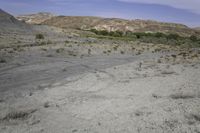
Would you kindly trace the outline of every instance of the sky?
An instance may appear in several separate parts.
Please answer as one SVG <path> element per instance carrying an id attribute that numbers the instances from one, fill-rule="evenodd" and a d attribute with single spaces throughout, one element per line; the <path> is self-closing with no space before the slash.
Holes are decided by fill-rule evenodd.
<path id="1" fill-rule="evenodd" d="M 200 27 L 200 0 L 0 0 L 0 8 L 9 13 L 15 16 L 23 14 L 27 14 L 41 12 L 50 12 L 57 15 L 76 16 L 95 16 L 116 18 L 135 19 L 154 20 L 166 22 L 181 23 L 191 27 Z"/>

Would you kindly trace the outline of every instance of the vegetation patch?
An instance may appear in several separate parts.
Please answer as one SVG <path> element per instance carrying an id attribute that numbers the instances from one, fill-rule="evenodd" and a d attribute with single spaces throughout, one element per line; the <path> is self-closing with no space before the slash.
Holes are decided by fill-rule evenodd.
<path id="1" fill-rule="evenodd" d="M 0 63 L 6 63 L 7 62 L 6 59 L 0 58 Z"/>
<path id="2" fill-rule="evenodd" d="M 61 53 L 66 49 L 62 48 L 58 48 L 57 50 L 56 48 L 56 53 Z"/>
<path id="3" fill-rule="evenodd" d="M 141 32 L 133 32 L 129 31 L 125 32 L 117 31 L 109 31 L 111 32 L 104 30 L 100 30 L 92 29 L 89 31 L 95 33 L 97 38 L 117 39 L 126 40 L 132 40 L 132 41 L 136 40 L 147 43 L 161 44 L 174 45 L 178 46 L 177 45 L 181 46 L 181 45 L 185 47 L 200 47 L 200 38 L 194 35 L 192 35 L 189 37 L 185 37 L 178 35 L 180 34 L 172 33 L 165 33 L 157 32 L 153 33 Z"/>
<path id="4" fill-rule="evenodd" d="M 178 93 L 177 94 L 173 94 L 169 96 L 173 99 L 190 99 L 195 98 L 195 95 L 186 94 Z"/>
<path id="5" fill-rule="evenodd" d="M 35 39 L 44 39 L 44 35 L 42 34 L 36 34 L 35 37 Z"/>
<path id="6" fill-rule="evenodd" d="M 23 111 L 16 111 L 8 113 L 2 120 L 21 120 L 26 119 L 33 113 L 37 111 L 36 109 L 31 109 L 33 110 Z"/>

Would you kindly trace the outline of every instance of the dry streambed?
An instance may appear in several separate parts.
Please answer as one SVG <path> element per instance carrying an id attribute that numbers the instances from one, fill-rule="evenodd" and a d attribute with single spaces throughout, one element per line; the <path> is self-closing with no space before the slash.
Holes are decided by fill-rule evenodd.
<path id="1" fill-rule="evenodd" d="M 60 73 L 75 72 L 79 69 L 78 74 L 74 74 L 58 79 L 50 85 L 40 84 L 40 90 L 31 92 L 21 96 L 13 97 L 9 97 L 1 99 L 0 106 L 1 111 L 0 132 L 53 132 L 65 133 L 68 132 L 92 132 L 119 133 L 123 132 L 128 133 L 136 132 L 140 133 L 151 132 L 200 132 L 200 116 L 199 112 L 200 106 L 199 102 L 200 94 L 199 88 L 200 78 L 200 65 L 197 58 L 189 54 L 186 59 L 182 58 L 181 54 L 170 54 L 163 57 L 157 56 L 153 54 L 142 54 L 137 56 L 127 55 L 92 57 L 66 59 L 59 58 L 57 62 L 52 62 L 51 65 L 43 63 L 38 66 L 34 64 L 13 69 L 6 71 L 20 74 L 20 70 L 24 72 L 32 70 L 37 69 L 43 66 L 51 71 L 56 71 L 60 66 L 64 66 L 63 62 L 67 62 L 69 66 L 65 66 L 65 70 Z M 46 76 L 42 75 L 43 71 L 40 71 L 39 75 Z M 33 80 L 28 81 L 29 86 Z M 17 85 L 13 83 L 13 87 Z M 180 56 L 181 59 L 176 58 Z"/>

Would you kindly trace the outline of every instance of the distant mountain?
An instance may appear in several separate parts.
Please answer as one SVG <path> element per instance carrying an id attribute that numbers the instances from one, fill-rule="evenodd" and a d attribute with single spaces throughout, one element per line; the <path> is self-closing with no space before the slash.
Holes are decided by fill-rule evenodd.
<path id="1" fill-rule="evenodd" d="M 169 23 L 160 22 L 149 20 L 137 20 L 139 19 L 133 20 L 129 20 L 114 18 L 105 18 L 95 17 L 91 17 L 63 16 L 57 16 L 55 17 L 51 17 L 53 18 L 47 20 L 42 23 L 43 24 L 54 26 L 62 28 L 68 28 L 85 30 L 94 29 L 100 30 L 115 31 L 119 30 L 124 32 L 128 31 L 135 32 L 155 32 L 172 33 L 176 33 L 183 36 L 198 35 L 200 35 L 200 31 L 192 29 L 183 24 Z"/>
<path id="2" fill-rule="evenodd" d="M 128 31 L 135 32 L 153 32 L 172 33 L 176 33 L 182 36 L 198 35 L 199 37 L 200 33 L 200 30 L 190 28 L 185 25 L 181 24 L 171 23 L 160 22 L 149 20 L 138 20 L 140 19 L 132 20 L 128 20 L 116 18 L 103 18 L 99 17 L 79 16 L 55 16 L 50 13 L 36 13 L 38 14 L 25 15 L 17 16 L 18 20 L 24 21 L 28 23 L 35 24 L 42 24 L 67 29 L 89 30 L 92 29 L 100 30 L 113 31 L 120 31 L 124 32 Z"/>
<path id="3" fill-rule="evenodd" d="M 54 15 L 50 13 L 46 12 L 39 12 L 41 13 L 26 15 L 21 15 L 16 17 L 18 20 L 23 21 L 30 24 L 40 24 L 46 20 L 51 19 L 53 16 L 54 18 Z"/>
<path id="4" fill-rule="evenodd" d="M 14 31 L 12 32 L 17 31 L 27 31 L 31 30 L 31 26 L 29 25 L 27 25 L 27 24 L 17 20 L 17 19 L 8 13 L 4 11 L 1 8 L 0 11 L 0 32 L 9 32 Z"/>

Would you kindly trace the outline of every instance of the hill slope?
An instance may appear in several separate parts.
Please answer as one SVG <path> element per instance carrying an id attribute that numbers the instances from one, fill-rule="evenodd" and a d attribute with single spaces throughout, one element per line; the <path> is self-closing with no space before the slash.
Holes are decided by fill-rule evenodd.
<path id="1" fill-rule="evenodd" d="M 39 14 L 23 15 L 22 15 L 16 18 L 19 20 L 25 21 L 26 23 L 37 24 L 43 24 L 56 27 L 68 29 L 88 30 L 93 29 L 99 30 L 116 31 L 120 31 L 127 32 L 125 31 L 138 32 L 153 32 L 172 33 L 176 33 L 182 36 L 198 35 L 199 37 L 200 33 L 200 30 L 190 28 L 185 25 L 181 24 L 171 23 L 160 22 L 149 20 L 138 20 L 140 19 L 132 20 L 128 20 L 116 18 L 107 18 L 83 16 L 55 16 L 50 13 L 37 13 Z"/>
<path id="2" fill-rule="evenodd" d="M 110 18 L 90 17 L 83 17 L 63 16 L 58 16 L 47 20 L 42 23 L 43 24 L 54 26 L 62 28 L 68 28 L 86 30 L 93 29 L 102 30 L 113 31 L 117 31 L 117 30 L 125 32 L 125 31 L 138 32 L 155 32 L 172 33 L 176 33 L 183 36 L 198 35 L 200 34 L 200 32 L 197 30 L 192 29 L 184 25 L 180 24 L 170 23 L 166 23 L 148 20 L 129 20 L 114 18 Z"/>
<path id="3" fill-rule="evenodd" d="M 26 23 L 33 24 L 39 24 L 45 21 L 46 20 L 47 20 L 53 17 L 54 15 L 50 13 L 44 12 L 39 12 L 41 13 L 26 15 L 21 15 L 17 17 L 16 18 L 21 21 L 25 21 Z"/>
<path id="4" fill-rule="evenodd" d="M 15 31 L 19 32 L 17 31 L 22 32 L 22 31 L 25 32 L 29 31 L 31 30 L 31 26 L 19 21 L 11 15 L 4 11 L 0 9 L 0 32 L 17 32 Z"/>

